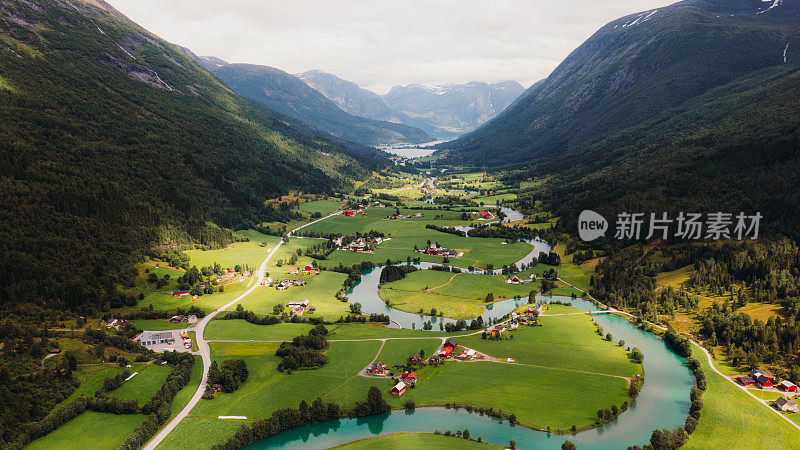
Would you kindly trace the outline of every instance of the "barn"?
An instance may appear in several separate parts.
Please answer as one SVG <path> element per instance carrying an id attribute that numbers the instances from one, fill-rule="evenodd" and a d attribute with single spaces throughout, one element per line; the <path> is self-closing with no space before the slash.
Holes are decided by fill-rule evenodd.
<path id="1" fill-rule="evenodd" d="M 406 389 L 406 387 L 405 383 L 401 381 L 402 382 L 398 382 L 398 384 L 393 387 L 391 393 L 394 395 L 399 396 L 397 397 L 402 396 Z"/>

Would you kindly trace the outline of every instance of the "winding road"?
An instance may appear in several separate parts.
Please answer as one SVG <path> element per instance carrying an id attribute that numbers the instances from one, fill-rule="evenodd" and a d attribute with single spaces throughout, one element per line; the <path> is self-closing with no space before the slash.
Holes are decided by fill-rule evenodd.
<path id="1" fill-rule="evenodd" d="M 204 393 L 211 361 L 209 342 L 204 339 L 204 329 L 213 318 L 250 295 L 261 286 L 269 262 L 283 244 L 283 239 L 269 252 L 257 270 L 254 276 L 255 282 L 251 282 L 247 290 L 233 300 L 207 315 L 195 325 L 196 336 L 195 340 L 198 346 L 198 352 L 203 362 L 203 375 L 197 390 L 186 406 L 143 448 L 147 450 L 151 450 L 156 448 L 177 426 L 190 412 L 199 401 Z M 338 214 L 338 210 L 328 215 L 291 230 L 288 234 L 289 237 L 301 229 Z"/>

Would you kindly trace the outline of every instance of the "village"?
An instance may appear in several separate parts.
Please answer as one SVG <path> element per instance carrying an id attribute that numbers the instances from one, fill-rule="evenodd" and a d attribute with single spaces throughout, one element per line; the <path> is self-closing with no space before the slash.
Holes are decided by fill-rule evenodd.
<path id="1" fill-rule="evenodd" d="M 774 400 L 774 406 L 778 411 L 796 413 L 800 412 L 800 408 L 797 403 L 793 398 L 798 395 L 798 389 L 796 385 L 788 380 L 783 380 L 778 382 L 776 377 L 769 372 L 762 370 L 751 370 L 748 375 L 736 376 L 733 377 L 737 383 L 746 388 L 754 387 L 766 392 L 778 393 L 781 396 Z"/>
<path id="2" fill-rule="evenodd" d="M 367 377 L 392 379 L 391 394 L 400 397 L 410 388 L 414 389 L 419 381 L 419 377 L 415 371 L 429 367 L 436 367 L 447 362 L 488 362 L 514 364 L 516 360 L 510 357 L 504 358 L 494 357 L 460 344 L 456 338 L 443 338 L 441 344 L 429 358 L 422 352 L 413 354 L 408 357 L 407 363 L 402 366 L 396 366 L 392 369 L 388 368 L 386 364 L 377 359 L 362 370 L 361 375 Z M 514 312 L 509 320 L 489 327 L 480 332 L 482 339 L 502 340 L 502 335 L 507 332 L 517 330 L 520 325 L 541 326 L 537 319 L 543 311 L 543 305 L 538 303 L 526 306 L 519 312 Z"/>

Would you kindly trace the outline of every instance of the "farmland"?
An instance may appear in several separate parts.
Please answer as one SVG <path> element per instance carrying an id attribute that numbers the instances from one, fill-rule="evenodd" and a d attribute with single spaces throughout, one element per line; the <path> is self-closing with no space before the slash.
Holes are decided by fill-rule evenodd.
<path id="1" fill-rule="evenodd" d="M 147 417 L 139 414 L 125 415 L 117 415 L 109 413 L 86 412 L 71 421 L 32 443 L 27 448 L 34 449 L 82 448 L 101 449 L 116 449 Z"/>
<path id="2" fill-rule="evenodd" d="M 397 220 L 385 219 L 394 211 L 388 208 L 368 208 L 366 216 L 360 215 L 349 217 L 339 215 L 308 227 L 304 230 L 325 233 L 338 232 L 343 234 L 364 233 L 374 230 L 381 232 L 392 239 L 377 246 L 374 254 L 356 253 L 339 250 L 335 251 L 322 265 L 328 267 L 342 265 L 349 266 L 365 260 L 383 264 L 387 259 L 404 261 L 408 258 L 421 257 L 423 261 L 442 262 L 442 257 L 424 255 L 414 252 L 414 246 L 425 248 L 428 240 L 446 247 L 464 252 L 464 256 L 460 258 L 452 258 L 449 263 L 464 268 L 469 266 L 484 267 L 489 264 L 499 267 L 516 262 L 531 251 L 531 246 L 523 241 L 501 246 L 502 239 L 478 239 L 462 237 L 425 228 L 425 224 L 434 224 L 438 226 L 452 226 L 463 225 L 460 212 L 441 210 L 413 210 L 401 209 L 402 215 L 424 214 L 422 218 L 412 218 Z"/>

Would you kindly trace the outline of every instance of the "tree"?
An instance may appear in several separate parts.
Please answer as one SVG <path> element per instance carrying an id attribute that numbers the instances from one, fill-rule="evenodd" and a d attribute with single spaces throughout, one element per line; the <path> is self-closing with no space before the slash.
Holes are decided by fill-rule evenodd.
<path id="1" fill-rule="evenodd" d="M 494 301 L 494 299 L 493 292 L 492 294 L 491 292 L 487 294 L 485 300 L 486 303 L 490 303 Z"/>
<path id="2" fill-rule="evenodd" d="M 513 439 L 512 438 L 509 442 L 509 446 L 511 450 L 516 449 L 516 441 Z"/>
<path id="3" fill-rule="evenodd" d="M 572 442 L 568 440 L 567 440 L 562 444 L 561 449 L 564 450 L 577 450 L 577 445 Z"/>

